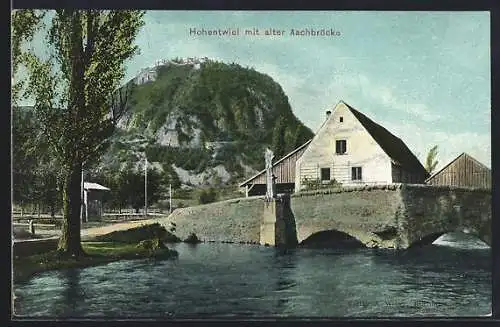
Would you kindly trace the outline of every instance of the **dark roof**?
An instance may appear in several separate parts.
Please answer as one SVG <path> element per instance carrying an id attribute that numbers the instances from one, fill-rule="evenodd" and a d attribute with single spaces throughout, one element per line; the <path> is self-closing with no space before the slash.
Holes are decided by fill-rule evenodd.
<path id="1" fill-rule="evenodd" d="M 476 163 L 476 164 L 484 169 L 491 171 L 491 169 L 485 165 L 480 162 L 476 159 L 464 152 L 451 161 L 438 171 L 434 173 L 426 179 L 426 182 L 430 180 L 442 172 L 452 164 L 458 160 L 459 158 L 464 157 L 470 159 Z"/>
<path id="2" fill-rule="evenodd" d="M 421 163 L 417 158 L 405 144 L 402 140 L 391 133 L 386 129 L 373 121 L 363 114 L 346 103 L 344 103 L 368 132 L 380 146 L 387 155 L 392 159 L 395 164 L 400 166 L 409 171 L 416 172 L 420 172 L 428 176 L 428 173 Z"/>
<path id="3" fill-rule="evenodd" d="M 278 165 L 278 164 L 305 147 L 306 146 L 313 140 L 311 139 L 306 142 L 292 151 L 281 158 L 271 165 L 274 167 Z M 249 178 L 243 182 L 239 184 L 239 187 L 241 187 L 248 183 L 250 181 L 256 178 L 267 171 L 264 169 L 253 176 Z"/>

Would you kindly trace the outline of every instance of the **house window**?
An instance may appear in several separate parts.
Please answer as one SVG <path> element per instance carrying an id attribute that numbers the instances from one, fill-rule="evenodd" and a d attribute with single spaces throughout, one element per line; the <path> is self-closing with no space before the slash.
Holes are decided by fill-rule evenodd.
<path id="1" fill-rule="evenodd" d="M 321 180 L 323 181 L 330 180 L 330 168 L 321 168 Z"/>
<path id="2" fill-rule="evenodd" d="M 352 167 L 352 180 L 354 181 L 358 181 L 362 180 L 362 168 L 360 167 Z"/>
<path id="3" fill-rule="evenodd" d="M 344 122 L 343 121 L 343 119 L 342 115 L 339 119 L 340 123 Z"/>
<path id="4" fill-rule="evenodd" d="M 345 154 L 346 152 L 346 140 L 336 140 L 336 154 Z"/>

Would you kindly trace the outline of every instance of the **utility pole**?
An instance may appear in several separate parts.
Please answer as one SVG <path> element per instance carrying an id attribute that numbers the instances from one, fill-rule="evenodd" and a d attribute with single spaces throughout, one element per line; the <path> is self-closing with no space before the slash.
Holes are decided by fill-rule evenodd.
<path id="1" fill-rule="evenodd" d="M 170 183 L 169 185 L 169 213 L 173 212 L 172 211 L 172 187 Z"/>
<path id="2" fill-rule="evenodd" d="M 82 166 L 81 173 L 81 214 L 80 212 L 81 223 L 85 222 L 84 221 L 84 212 L 85 208 L 84 197 L 84 179 L 83 172 L 83 168 Z"/>
<path id="3" fill-rule="evenodd" d="M 145 208 L 144 213 L 145 211 L 145 216 L 147 219 L 147 173 L 148 163 L 146 155 L 145 156 L 145 188 Z"/>

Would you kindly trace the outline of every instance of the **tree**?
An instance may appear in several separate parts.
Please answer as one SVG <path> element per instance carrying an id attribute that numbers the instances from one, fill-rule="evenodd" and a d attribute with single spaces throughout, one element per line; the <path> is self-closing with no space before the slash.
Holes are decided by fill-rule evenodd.
<path id="1" fill-rule="evenodd" d="M 19 40 L 13 47 L 13 72 L 20 64 L 27 68 L 26 86 L 23 96 L 34 100 L 34 112 L 61 168 L 62 177 L 63 215 L 62 233 L 57 249 L 64 254 L 78 256 L 84 254 L 80 242 L 81 178 L 82 166 L 88 161 L 103 153 L 114 130 L 115 125 L 125 110 L 129 87 L 119 88 L 121 81 L 124 76 L 124 63 L 139 50 L 133 42 L 142 24 L 143 12 L 122 10 L 112 11 L 62 9 L 53 11 L 17 10 L 12 13 L 12 40 Z M 45 37 L 49 53 L 48 58 L 42 58 L 29 47 L 23 48 L 21 41 L 30 42 L 33 38 L 34 31 L 40 31 Z"/>
<path id="2" fill-rule="evenodd" d="M 145 195 L 144 188 L 145 178 L 143 169 L 138 170 L 131 167 L 128 167 L 120 172 L 116 192 L 118 192 L 118 198 L 122 201 L 121 203 L 131 206 L 138 212 L 140 208 L 143 208 L 145 203 Z M 161 198 L 165 191 L 165 185 L 169 185 L 165 174 L 155 169 L 148 168 L 147 177 L 147 186 L 148 206 L 156 202 Z"/>
<path id="3" fill-rule="evenodd" d="M 216 201 L 217 197 L 217 191 L 212 187 L 208 188 L 210 189 L 203 189 L 200 193 L 198 198 L 199 202 L 199 204 L 207 204 Z"/>
<path id="4" fill-rule="evenodd" d="M 36 164 L 36 156 L 29 155 L 34 152 L 32 149 L 34 138 L 32 134 L 33 129 L 31 124 L 32 120 L 28 112 L 20 108 L 15 107 L 13 111 L 12 122 L 12 141 L 13 145 L 12 149 L 13 161 L 12 173 L 13 175 L 13 200 L 15 204 L 20 205 L 22 210 L 25 204 L 31 203 L 33 199 L 32 186 L 34 179 L 33 171 Z"/>
<path id="5" fill-rule="evenodd" d="M 286 146 L 285 142 L 286 124 L 285 120 L 283 116 L 280 116 L 277 121 L 274 127 L 272 141 L 272 150 L 274 154 L 277 159 L 281 158 L 285 153 Z"/>
<path id="6" fill-rule="evenodd" d="M 438 147 L 439 146 L 435 145 L 429 151 L 426 158 L 426 163 L 425 168 L 429 174 L 432 174 L 436 167 L 438 163 L 438 162 L 436 159 L 438 152 Z"/>
<path id="7" fill-rule="evenodd" d="M 302 145 L 307 141 L 313 136 L 311 132 L 303 125 L 299 123 L 296 128 L 294 135 L 293 142 L 293 148 L 295 149 Z"/>
<path id="8" fill-rule="evenodd" d="M 14 183 L 13 188 L 14 203 L 20 205 L 22 210 L 24 205 L 28 204 L 38 206 L 39 213 L 42 207 L 49 208 L 52 216 L 55 216 L 55 210 L 59 208 L 58 202 L 58 196 L 59 168 L 51 153 L 50 149 L 44 137 L 40 132 L 40 129 L 30 107 L 13 107 L 12 125 L 13 147 L 13 179 Z"/>

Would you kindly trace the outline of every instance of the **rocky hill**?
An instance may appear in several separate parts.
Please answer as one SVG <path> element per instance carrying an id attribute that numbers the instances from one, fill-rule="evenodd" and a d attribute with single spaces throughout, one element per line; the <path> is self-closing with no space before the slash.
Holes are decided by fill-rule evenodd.
<path id="1" fill-rule="evenodd" d="M 250 68 L 245 68 L 235 63 L 229 64 L 204 59 L 200 60 L 189 58 L 189 60 L 177 59 L 166 61 L 155 67 L 143 70 L 138 76 L 129 82 L 132 90 L 129 99 L 127 112 L 120 122 L 118 131 L 107 154 L 103 158 L 103 165 L 121 167 L 124 163 L 139 162 L 144 150 L 150 163 L 177 179 L 183 184 L 194 185 L 235 183 L 263 168 L 263 154 L 266 147 L 273 149 L 277 159 L 305 142 L 314 134 L 294 116 L 287 98 L 280 85 L 269 76 Z"/>

